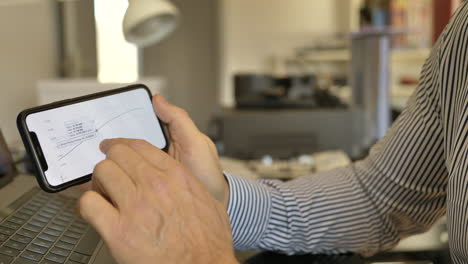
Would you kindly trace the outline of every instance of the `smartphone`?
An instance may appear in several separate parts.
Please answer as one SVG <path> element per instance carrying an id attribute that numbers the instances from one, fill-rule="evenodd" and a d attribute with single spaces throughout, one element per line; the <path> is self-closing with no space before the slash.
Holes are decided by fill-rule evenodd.
<path id="1" fill-rule="evenodd" d="M 146 86 L 139 84 L 58 102 L 25 110 L 18 115 L 17 125 L 27 152 L 36 170 L 36 177 L 41 188 L 48 192 L 57 192 L 62 191 L 72 186 L 81 184 L 90 180 L 96 164 L 106 158 L 99 148 L 100 142 L 105 139 L 120 138 L 142 139 L 147 141 L 162 150 L 167 151 L 169 144 L 163 124 L 159 119 L 153 107 L 151 93 Z"/>

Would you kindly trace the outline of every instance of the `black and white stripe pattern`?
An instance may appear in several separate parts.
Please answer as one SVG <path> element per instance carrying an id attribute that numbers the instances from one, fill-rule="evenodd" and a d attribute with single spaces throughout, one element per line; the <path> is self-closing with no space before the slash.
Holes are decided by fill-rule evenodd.
<path id="1" fill-rule="evenodd" d="M 289 254 L 358 252 L 366 256 L 395 246 L 400 239 L 427 230 L 441 217 L 447 214 L 452 257 L 455 263 L 468 263 L 468 3 L 464 3 L 458 11 L 435 46 L 423 68 L 419 87 L 410 99 L 407 107 L 382 140 L 372 148 L 371 153 L 367 158 L 350 166 L 284 183 L 277 181 L 251 181 L 227 174 L 231 192 L 228 212 L 231 222 L 234 242 L 237 249 L 259 249 L 281 251 Z"/>

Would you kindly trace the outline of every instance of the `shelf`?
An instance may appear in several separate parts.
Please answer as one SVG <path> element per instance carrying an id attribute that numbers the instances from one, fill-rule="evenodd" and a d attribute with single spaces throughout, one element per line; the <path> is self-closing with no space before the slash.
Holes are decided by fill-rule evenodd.
<path id="1" fill-rule="evenodd" d="M 341 63 L 350 61 L 351 57 L 351 54 L 349 50 L 346 49 L 342 50 L 327 50 L 310 52 L 308 55 L 301 58 L 293 58 L 288 60 L 288 62 L 307 63 L 333 62 L 341 62 Z M 428 48 L 426 49 L 398 49 L 392 51 L 392 62 L 422 62 L 428 57 L 430 53 L 430 49 Z"/>
<path id="2" fill-rule="evenodd" d="M 312 52 L 309 55 L 305 56 L 303 60 L 306 62 L 346 62 L 350 60 L 351 56 L 350 51 L 346 49 L 342 49 L 344 50 L 327 50 Z"/>
<path id="3" fill-rule="evenodd" d="M 392 60 L 398 62 L 402 62 L 415 61 L 417 62 L 424 61 L 429 57 L 431 50 L 430 48 L 426 48 L 422 49 L 397 49 L 392 51 Z"/>

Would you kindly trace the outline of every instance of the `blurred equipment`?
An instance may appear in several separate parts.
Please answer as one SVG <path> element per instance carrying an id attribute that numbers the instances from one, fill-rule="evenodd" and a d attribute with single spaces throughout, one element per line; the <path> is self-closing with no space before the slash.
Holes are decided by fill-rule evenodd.
<path id="1" fill-rule="evenodd" d="M 320 107 L 327 108 L 342 108 L 346 106 L 340 99 L 326 90 L 318 87 L 317 77 L 313 74 L 294 75 L 281 77 L 274 77 L 273 75 L 244 73 L 235 75 L 234 80 L 236 107 L 240 109 L 277 108 L 316 108 Z"/>
<path id="2" fill-rule="evenodd" d="M 252 106 L 261 105 L 264 100 L 263 93 L 273 88 L 274 86 L 274 80 L 271 75 L 261 74 L 238 74 L 234 76 L 235 97 L 236 101 L 236 105 L 238 108 Z M 284 94 L 284 92 L 281 93 Z"/>
<path id="3" fill-rule="evenodd" d="M 391 40 L 392 32 L 381 30 L 376 31 L 355 33 L 352 37 L 351 86 L 353 95 L 352 100 L 352 107 L 364 111 L 364 120 L 365 127 L 363 132 L 364 136 L 365 144 L 372 145 L 377 140 L 383 137 L 390 125 L 390 119 L 391 115 L 390 102 L 389 77 Z"/>
<path id="4" fill-rule="evenodd" d="M 218 115 L 217 120 L 217 135 L 212 136 L 217 142 L 221 153 L 226 156 L 242 159 L 258 159 L 266 155 L 279 159 L 286 159 L 306 153 L 311 153 L 333 149 L 340 149 L 352 157 L 359 156 L 363 150 L 362 128 L 363 114 L 360 110 L 354 111 L 343 109 L 297 109 L 259 110 L 232 110 L 226 109 Z"/>
<path id="5" fill-rule="evenodd" d="M 177 26 L 179 17 L 179 13 L 177 9 L 173 4 L 166 0 L 129 0 L 129 5 L 124 18 L 123 29 L 126 40 L 140 47 L 145 47 L 157 43 L 174 31 Z"/>

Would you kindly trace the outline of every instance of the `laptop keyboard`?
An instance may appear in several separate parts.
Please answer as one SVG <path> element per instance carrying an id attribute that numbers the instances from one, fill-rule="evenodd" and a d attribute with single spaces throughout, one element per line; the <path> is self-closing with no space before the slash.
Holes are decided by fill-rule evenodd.
<path id="1" fill-rule="evenodd" d="M 11 212 L 0 224 L 0 264 L 29 264 L 33 263 L 50 264 L 65 263 L 70 264 L 89 263 L 91 257 L 98 244 L 100 239 L 97 233 L 75 213 L 76 199 L 59 194 L 49 194 L 34 188 L 10 205 Z"/>

